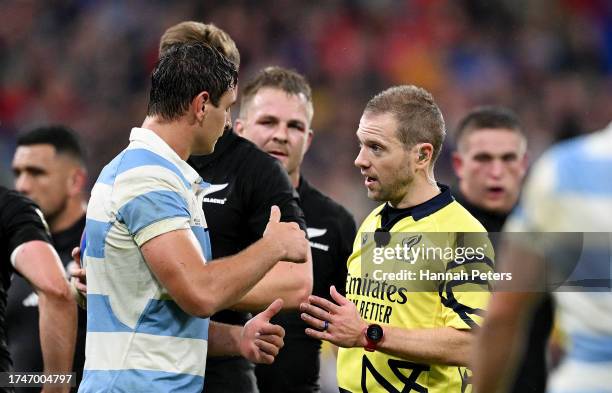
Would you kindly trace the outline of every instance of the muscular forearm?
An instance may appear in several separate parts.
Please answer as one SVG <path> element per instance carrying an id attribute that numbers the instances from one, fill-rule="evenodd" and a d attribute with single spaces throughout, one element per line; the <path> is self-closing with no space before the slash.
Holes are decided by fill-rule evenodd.
<path id="1" fill-rule="evenodd" d="M 472 367 L 474 374 L 473 381 L 475 392 L 494 392 L 503 391 L 513 376 L 517 360 L 523 349 L 522 338 L 525 334 L 529 319 L 529 312 L 539 295 L 532 293 L 525 293 L 499 292 L 494 294 L 489 305 L 488 312 L 477 338 L 472 361 Z"/>
<path id="2" fill-rule="evenodd" d="M 384 338 L 378 347 L 380 351 L 418 363 L 456 365 L 467 366 L 470 359 L 471 346 L 474 338 L 472 332 L 459 330 L 450 327 L 431 329 L 408 329 L 389 327 L 384 327 Z"/>
<path id="3" fill-rule="evenodd" d="M 67 290 L 66 296 L 59 296 L 46 294 L 42 292 L 39 293 L 39 305 L 40 315 L 39 319 L 40 331 L 40 339 L 44 365 L 44 371 L 47 373 L 70 373 L 72 369 L 76 334 L 77 318 L 76 304 Z M 69 388 L 65 386 L 56 386 L 54 387 L 45 387 L 44 392 L 58 392 L 69 391 Z"/>
<path id="4" fill-rule="evenodd" d="M 215 300 L 214 308 L 213 312 L 228 308 L 235 304 L 237 299 L 243 298 L 253 286 L 261 280 L 277 262 L 279 258 L 279 251 L 270 246 L 270 242 L 262 239 L 237 255 L 217 260 L 209 264 L 209 267 L 214 267 L 214 271 L 206 272 L 207 276 L 208 285 L 201 285 L 200 288 L 208 288 L 209 293 L 206 298 Z M 260 308 L 265 308 L 266 304 Z"/>
<path id="5" fill-rule="evenodd" d="M 308 297 L 312 292 L 313 279 L 312 256 L 309 250 L 307 263 L 301 264 L 297 264 L 286 262 L 280 262 L 272 268 L 256 286 L 249 291 L 239 302 L 232 306 L 234 310 L 255 312 L 264 309 L 277 298 L 281 298 L 284 303 L 284 309 L 297 309 L 300 303 L 306 301 Z"/>
<path id="6" fill-rule="evenodd" d="M 210 323 L 208 335 L 208 356 L 240 356 L 239 345 L 242 327 L 238 326 L 220 323 L 211 321 Z"/>

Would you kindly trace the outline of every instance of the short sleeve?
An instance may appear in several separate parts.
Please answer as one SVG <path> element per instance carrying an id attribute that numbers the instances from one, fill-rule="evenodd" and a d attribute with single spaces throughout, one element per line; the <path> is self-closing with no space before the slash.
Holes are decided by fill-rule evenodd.
<path id="1" fill-rule="evenodd" d="M 481 247 L 482 252 L 477 252 L 450 262 L 446 265 L 446 273 L 453 273 L 455 278 L 444 281 L 440 287 L 439 293 L 443 309 L 443 318 L 444 326 L 460 329 L 471 329 L 481 326 L 491 294 L 491 276 L 494 272 L 494 250 L 486 233 L 457 234 L 461 237 L 460 245 L 474 249 Z"/>
<path id="2" fill-rule="evenodd" d="M 164 233 L 180 229 L 188 229 L 190 225 L 190 212 L 188 203 L 184 196 L 185 190 L 180 178 L 165 171 L 161 168 L 155 176 L 142 176 L 124 179 L 120 179 L 115 185 L 116 200 L 119 207 L 116 214 L 117 221 L 124 224 L 138 246 L 141 246 L 149 240 Z"/>
<path id="3" fill-rule="evenodd" d="M 21 244 L 31 241 L 38 240 L 50 242 L 47 225 L 41 212 L 37 206 L 30 200 L 23 196 L 13 191 L 8 191 L 3 198 L 3 204 L 0 221 L 3 227 L 2 231 L 7 240 L 8 256 Z"/>
<path id="4" fill-rule="evenodd" d="M 299 205 L 299 197 L 296 191 L 293 187 L 286 172 L 277 161 L 270 157 L 266 156 L 258 160 L 257 166 L 247 175 L 249 179 L 243 179 L 248 182 L 246 193 L 248 205 L 246 210 L 249 212 L 248 223 L 258 236 L 262 235 L 269 220 L 271 206 L 276 205 L 281 209 L 281 220 L 285 222 L 296 222 L 306 232 L 306 225 L 303 213 Z"/>

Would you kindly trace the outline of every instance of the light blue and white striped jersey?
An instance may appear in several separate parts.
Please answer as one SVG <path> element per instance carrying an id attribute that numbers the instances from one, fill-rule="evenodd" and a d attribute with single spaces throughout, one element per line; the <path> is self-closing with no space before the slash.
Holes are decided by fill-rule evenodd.
<path id="1" fill-rule="evenodd" d="M 519 206 L 509 219 L 504 230 L 514 232 L 588 232 L 596 232 L 608 234 L 610 240 L 595 253 L 597 259 L 594 264 L 602 274 L 610 275 L 612 264 L 610 249 L 612 226 L 612 122 L 605 130 L 558 144 L 549 150 L 535 165 L 525 185 Z M 612 392 L 612 292 L 583 292 L 554 292 L 559 326 L 568 336 L 567 356 L 549 380 L 548 391 L 556 393 L 571 393 Z"/>
<path id="2" fill-rule="evenodd" d="M 202 206 L 203 190 L 209 185 L 159 137 L 152 131 L 135 127 L 130 134 L 130 145 L 104 168 L 93 188 L 87 211 L 86 234 L 86 246 L 83 259 L 87 270 L 87 331 L 85 371 L 78 393 L 108 392 L 202 392 L 206 358 L 209 320 L 192 316 L 184 312 L 170 297 L 167 291 L 151 272 L 140 250 L 140 246 L 154 237 L 177 229 L 191 229 L 194 242 L 198 242 L 206 261 L 211 259 L 211 248 Z"/>

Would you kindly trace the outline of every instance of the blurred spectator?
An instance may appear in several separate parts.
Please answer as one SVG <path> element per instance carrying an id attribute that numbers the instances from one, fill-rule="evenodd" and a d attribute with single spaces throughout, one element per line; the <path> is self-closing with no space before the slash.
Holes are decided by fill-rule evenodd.
<path id="1" fill-rule="evenodd" d="M 304 172 L 323 191 L 343 203 L 361 220 L 373 205 L 355 187 L 359 179 L 351 164 L 357 149 L 330 150 L 330 146 L 350 146 L 360 113 L 356 113 L 373 93 L 394 84 L 413 83 L 429 89 L 438 99 L 451 129 L 467 108 L 486 103 L 504 105 L 515 109 L 529 131 L 530 148 L 536 155 L 555 140 L 576 130 L 602 128 L 612 115 L 612 4 L 603 0 L 552 0 L 539 2 L 420 0 L 398 2 L 384 1 L 323 1 L 299 2 L 294 0 L 251 2 L 240 0 L 202 4 L 187 2 L 107 2 L 67 0 L 50 2 L 4 1 L 0 18 L 0 146 L 12 146 L 15 130 L 43 122 L 62 122 L 82 131 L 92 150 L 92 170 L 95 174 L 120 148 L 121 134 L 144 115 L 148 72 L 157 57 L 157 38 L 169 26 L 182 20 L 209 20 L 227 31 L 236 41 L 242 53 L 243 75 L 248 78 L 255 70 L 272 63 L 297 69 L 312 82 L 317 115 L 313 128 L 320 134 L 304 164 Z M 441 181 L 451 177 L 450 157 L 445 153 L 439 163 Z M 7 178 L 8 162 L 4 154 L 4 174 L 0 169 L 0 181 Z M 117 107 L 128 108 L 124 117 L 113 116 Z M 332 166 L 324 178 L 319 174 Z"/>

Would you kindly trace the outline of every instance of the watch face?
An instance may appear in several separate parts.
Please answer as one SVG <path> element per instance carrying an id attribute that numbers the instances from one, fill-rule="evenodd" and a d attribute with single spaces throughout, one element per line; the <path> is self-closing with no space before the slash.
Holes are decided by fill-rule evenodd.
<path id="1" fill-rule="evenodd" d="M 366 333 L 367 337 L 371 340 L 375 342 L 377 342 L 381 340 L 383 336 L 383 330 L 381 326 L 375 324 L 368 326 Z"/>

